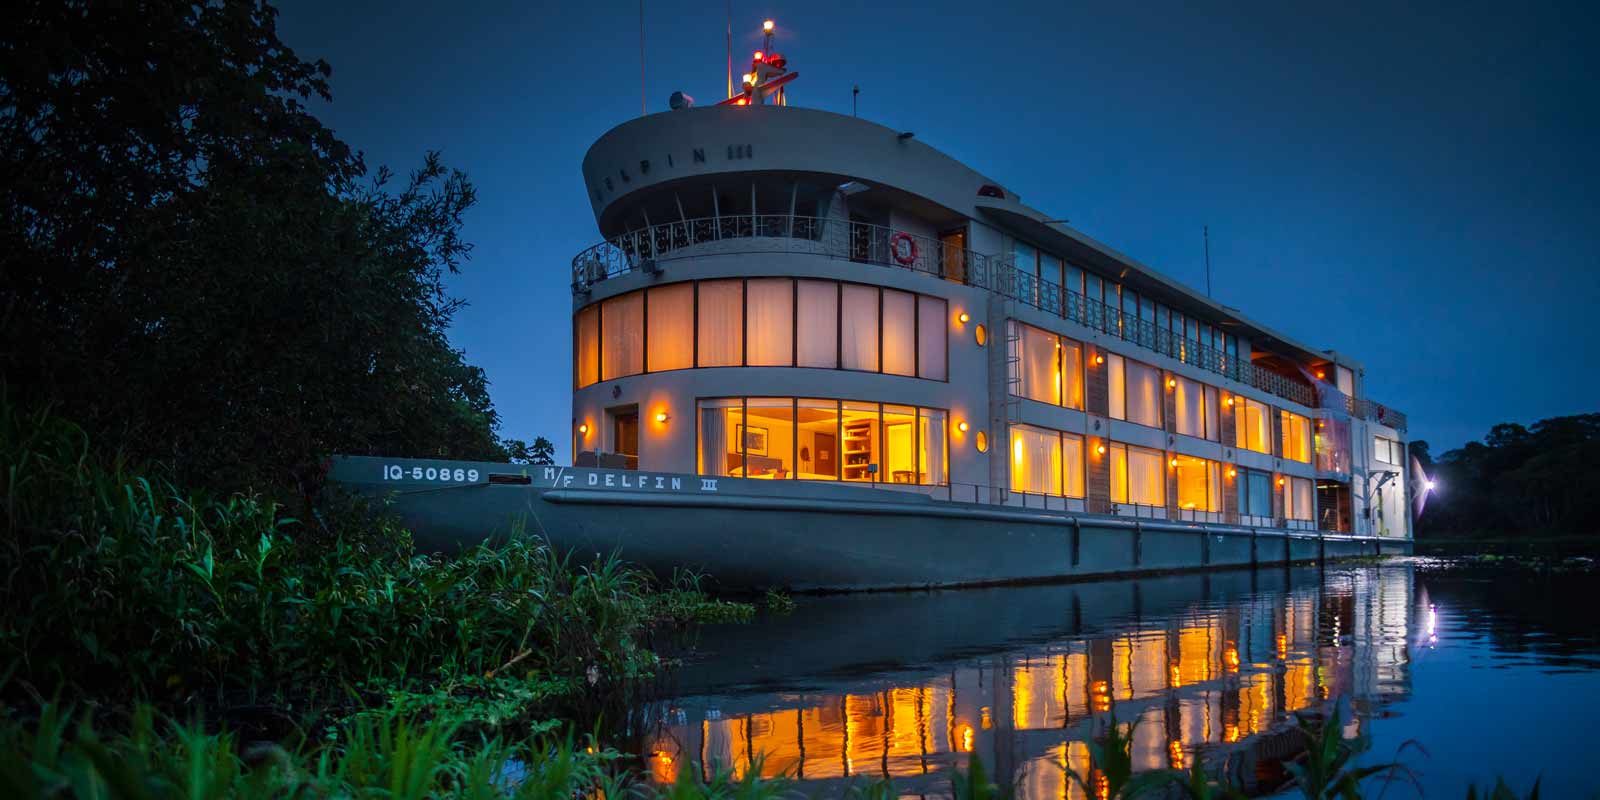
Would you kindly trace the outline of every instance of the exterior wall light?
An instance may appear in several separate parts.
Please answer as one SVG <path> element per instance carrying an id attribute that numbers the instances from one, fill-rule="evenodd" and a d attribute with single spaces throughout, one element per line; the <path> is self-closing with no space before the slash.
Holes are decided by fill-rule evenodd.
<path id="1" fill-rule="evenodd" d="M 1278 486 L 1283 486 L 1285 483 L 1285 479 L 1281 477 L 1279 477 L 1277 481 Z"/>
<path id="2" fill-rule="evenodd" d="M 1236 477 L 1236 469 L 1230 468 L 1227 472 L 1227 476 L 1230 478 Z"/>
<path id="3" fill-rule="evenodd" d="M 1178 465 L 1178 459 L 1173 458 L 1169 460 L 1169 466 L 1176 468 Z"/>
<path id="4" fill-rule="evenodd" d="M 661 411 L 656 414 L 655 417 L 656 422 L 661 423 L 667 422 L 670 418 L 669 414 L 665 411 Z"/>
<path id="5" fill-rule="evenodd" d="M 969 429 L 968 423 L 964 421 L 957 422 L 957 431 L 964 433 Z"/>
<path id="6" fill-rule="evenodd" d="M 1232 396 L 1230 396 L 1225 399 L 1225 404 L 1230 407 L 1234 405 L 1234 400 Z"/>
<path id="7" fill-rule="evenodd" d="M 1096 354 L 1094 358 L 1094 363 L 1097 365 L 1102 365 L 1106 362 L 1104 356 L 1100 354 Z"/>
<path id="8" fill-rule="evenodd" d="M 579 424 L 578 431 L 580 435 L 587 436 L 589 431 L 589 427 L 587 423 Z"/>
<path id="9" fill-rule="evenodd" d="M 958 315 L 957 319 L 960 324 L 965 324 L 970 321 L 970 316 L 967 312 L 963 311 Z"/>
<path id="10" fill-rule="evenodd" d="M 1103 444 L 1096 446 L 1096 453 L 1103 456 L 1106 452 L 1106 448 Z"/>
<path id="11" fill-rule="evenodd" d="M 1177 385 L 1177 382 L 1175 378 L 1169 378 L 1167 382 L 1167 387 L 1175 389 Z"/>

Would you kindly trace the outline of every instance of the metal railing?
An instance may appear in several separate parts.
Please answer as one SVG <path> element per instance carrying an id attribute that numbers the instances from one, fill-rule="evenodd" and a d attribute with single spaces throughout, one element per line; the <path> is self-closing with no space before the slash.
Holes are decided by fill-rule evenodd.
<path id="1" fill-rule="evenodd" d="M 1009 256 L 986 255 L 947 245 L 937 239 L 880 226 L 841 219 L 803 216 L 742 214 L 681 220 L 633 230 L 586 249 L 572 259 L 572 285 L 575 293 L 589 292 L 599 282 L 674 259 L 726 253 L 801 253 L 914 271 L 992 291 L 1043 311 L 1307 407 L 1316 406 L 1313 388 L 1194 340 L 1156 327 L 1154 323 L 1015 268 Z M 1407 421 L 1402 413 L 1373 402 L 1351 400 L 1350 413 L 1403 430 Z"/>

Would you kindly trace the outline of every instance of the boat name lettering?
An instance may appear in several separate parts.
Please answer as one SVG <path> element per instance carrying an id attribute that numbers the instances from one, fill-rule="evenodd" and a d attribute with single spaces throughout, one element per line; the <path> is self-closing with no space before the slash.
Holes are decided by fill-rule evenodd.
<path id="1" fill-rule="evenodd" d="M 618 185 L 630 184 L 635 175 L 644 176 L 651 174 L 652 169 L 666 168 L 675 169 L 678 163 L 674 153 L 667 152 L 662 160 L 653 161 L 648 158 L 641 158 L 635 163 L 630 163 L 587 181 L 596 202 L 602 202 L 606 196 L 616 194 Z M 753 144 L 727 144 L 724 149 L 697 147 L 688 149 L 685 164 L 707 164 L 707 151 L 723 154 L 728 161 L 753 159 Z"/>
<path id="2" fill-rule="evenodd" d="M 585 477 L 569 473 L 565 467 L 544 467 L 543 480 L 549 482 L 551 486 L 559 488 L 572 486 L 576 482 L 591 488 L 620 488 L 645 490 L 683 491 L 682 476 L 653 475 L 631 471 L 615 472 L 588 472 Z M 701 491 L 717 491 L 715 480 L 708 481 L 702 478 Z"/>

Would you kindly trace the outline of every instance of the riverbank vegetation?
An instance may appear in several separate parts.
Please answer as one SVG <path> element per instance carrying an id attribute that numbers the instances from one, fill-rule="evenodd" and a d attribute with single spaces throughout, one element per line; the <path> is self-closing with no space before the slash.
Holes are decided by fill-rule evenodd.
<path id="1" fill-rule="evenodd" d="M 1529 426 L 1512 423 L 1496 424 L 1483 439 L 1446 452 L 1434 460 L 1425 441 L 1412 442 L 1411 450 L 1438 485 L 1416 525 L 1419 550 L 1427 547 L 1430 540 L 1511 540 L 1513 550 L 1515 540 L 1538 540 L 1546 551 L 1577 546 L 1591 556 L 1600 552 L 1600 456 L 1600 413 L 1544 419 Z M 1581 542 L 1577 545 L 1558 544 L 1560 540 Z"/>

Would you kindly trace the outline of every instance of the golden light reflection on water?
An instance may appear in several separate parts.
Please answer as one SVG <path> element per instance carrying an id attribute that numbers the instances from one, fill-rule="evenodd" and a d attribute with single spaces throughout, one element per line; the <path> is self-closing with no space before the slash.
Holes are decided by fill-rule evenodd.
<path id="1" fill-rule="evenodd" d="M 755 699 L 742 714 L 706 702 L 683 714 L 697 722 L 666 722 L 645 745 L 651 777 L 669 783 L 685 768 L 726 768 L 739 778 L 758 768 L 763 777 L 786 775 L 800 780 L 807 792 L 839 790 L 853 777 L 891 777 L 900 791 L 943 793 L 950 784 L 939 775 L 975 752 L 996 776 L 1011 775 L 1021 797 L 1083 798 L 1084 794 L 1067 770 L 1097 787 L 1087 742 L 1112 708 L 1123 723 L 1133 721 L 1131 755 L 1136 769 L 1185 768 L 1198 753 L 1252 747 L 1252 739 L 1282 729 L 1291 713 L 1317 705 L 1321 697 L 1364 689 L 1365 675 L 1404 673 L 1405 649 L 1319 642 L 1335 626 L 1348 633 L 1354 626 L 1405 627 L 1390 608 L 1371 609 L 1364 618 L 1314 597 L 1276 597 L 1274 604 L 1179 616 L 1164 623 L 1143 622 L 1137 629 L 1064 639 L 1029 649 L 964 660 L 934 674 L 876 680 L 874 688 L 833 693 L 772 695 Z"/>

